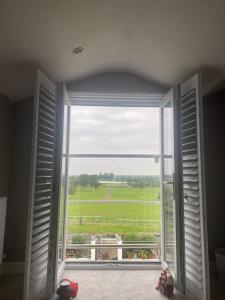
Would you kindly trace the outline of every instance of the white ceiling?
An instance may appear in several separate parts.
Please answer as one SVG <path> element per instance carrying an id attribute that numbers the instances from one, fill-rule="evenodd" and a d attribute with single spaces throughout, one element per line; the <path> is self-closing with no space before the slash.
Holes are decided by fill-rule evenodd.
<path id="1" fill-rule="evenodd" d="M 212 85 L 225 76 L 225 0 L 100 0 L 1 0 L 0 19 L 0 91 L 15 101 L 32 93 L 33 83 L 33 72 L 38 65 L 44 70 L 55 80 L 71 81 L 103 71 L 112 70 L 130 71 L 160 83 L 165 86 L 170 86 L 176 84 L 197 70 L 202 68 L 208 82 Z M 85 49 L 83 53 L 77 56 L 72 55 L 72 50 L 77 46 L 83 46 Z"/>

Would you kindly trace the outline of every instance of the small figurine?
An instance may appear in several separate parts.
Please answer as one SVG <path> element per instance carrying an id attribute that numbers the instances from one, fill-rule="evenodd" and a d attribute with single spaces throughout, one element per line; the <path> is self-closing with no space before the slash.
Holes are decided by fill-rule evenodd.
<path id="1" fill-rule="evenodd" d="M 72 299 L 76 297 L 78 292 L 78 283 L 72 281 L 68 279 L 62 279 L 60 282 L 59 286 L 57 290 L 57 293 L 61 298 L 66 299 Z"/>
<path id="2" fill-rule="evenodd" d="M 168 297 L 169 298 L 173 295 L 174 285 L 174 280 L 172 275 L 169 270 L 163 270 L 163 271 L 160 276 L 157 283 L 156 288 L 158 290 L 164 295 Z"/>

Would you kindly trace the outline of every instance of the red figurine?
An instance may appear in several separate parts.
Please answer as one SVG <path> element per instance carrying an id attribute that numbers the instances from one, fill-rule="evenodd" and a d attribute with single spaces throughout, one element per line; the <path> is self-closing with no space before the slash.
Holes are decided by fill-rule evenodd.
<path id="1" fill-rule="evenodd" d="M 168 271 L 170 270 L 163 270 L 160 277 L 159 278 L 156 287 L 156 289 L 160 291 L 161 293 L 169 298 L 173 295 L 174 286 L 174 282 L 172 274 Z"/>

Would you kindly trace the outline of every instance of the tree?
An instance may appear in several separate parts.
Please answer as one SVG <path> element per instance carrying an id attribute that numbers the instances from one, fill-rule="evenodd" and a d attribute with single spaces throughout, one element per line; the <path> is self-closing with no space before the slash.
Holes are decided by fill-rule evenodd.
<path id="1" fill-rule="evenodd" d="M 84 187 L 88 185 L 89 178 L 89 175 L 87 174 L 81 174 L 80 177 L 80 184 L 83 188 Z"/>
<path id="2" fill-rule="evenodd" d="M 78 176 L 70 176 L 69 179 L 69 194 L 74 194 L 76 190 L 76 187 L 80 184 L 79 181 L 80 181 Z"/>
<path id="3" fill-rule="evenodd" d="M 97 188 L 99 186 L 98 177 L 97 175 L 89 175 L 88 182 L 88 184 L 92 187 Z"/>

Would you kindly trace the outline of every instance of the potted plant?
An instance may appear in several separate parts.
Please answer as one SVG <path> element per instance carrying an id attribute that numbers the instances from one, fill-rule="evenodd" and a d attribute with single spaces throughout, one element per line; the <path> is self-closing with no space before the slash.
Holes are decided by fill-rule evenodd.
<path id="1" fill-rule="evenodd" d="M 127 250 L 127 255 L 128 259 L 133 259 L 133 253 L 130 249 L 128 252 Z"/>

